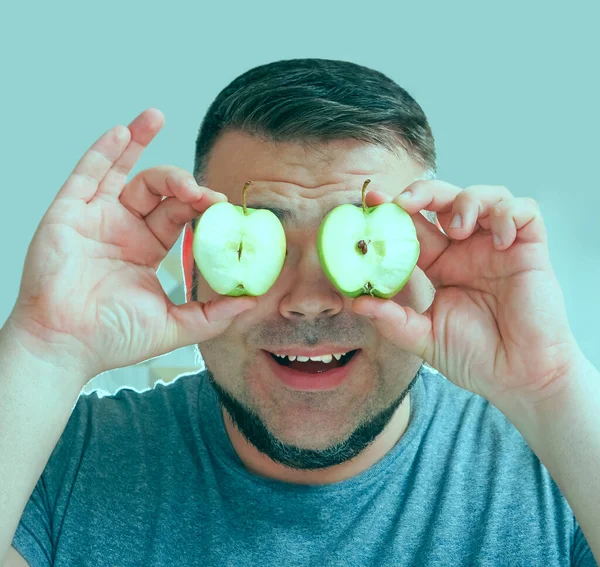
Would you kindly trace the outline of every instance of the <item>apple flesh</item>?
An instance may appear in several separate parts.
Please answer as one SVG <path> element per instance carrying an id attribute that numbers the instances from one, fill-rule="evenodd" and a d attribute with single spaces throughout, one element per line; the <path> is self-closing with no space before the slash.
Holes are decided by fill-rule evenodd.
<path id="1" fill-rule="evenodd" d="M 210 287 L 218 294 L 232 296 L 239 296 L 243 295 L 258 296 L 267 292 L 275 282 L 280 273 L 284 263 L 286 254 L 286 241 L 284 229 L 280 221 L 271 211 L 237 206 L 227 202 L 220 202 L 211 206 L 203 213 L 195 229 L 192 248 L 195 261 L 202 275 Z"/>
<path id="2" fill-rule="evenodd" d="M 340 292 L 349 297 L 355 297 L 368 294 L 376 297 L 387 298 L 393 297 L 405 286 L 415 267 L 420 253 L 420 247 L 413 221 L 409 214 L 396 203 L 386 203 L 373 207 L 361 208 L 351 204 L 345 204 L 337 207 L 328 213 L 321 226 L 318 236 L 318 251 L 321 264 L 327 276 Z"/>

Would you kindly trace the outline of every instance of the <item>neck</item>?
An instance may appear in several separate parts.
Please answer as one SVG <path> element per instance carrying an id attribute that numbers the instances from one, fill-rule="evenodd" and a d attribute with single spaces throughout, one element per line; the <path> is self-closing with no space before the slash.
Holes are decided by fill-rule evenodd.
<path id="1" fill-rule="evenodd" d="M 221 409 L 227 433 L 236 452 L 247 469 L 256 475 L 280 481 L 297 484 L 313 484 L 318 485 L 336 483 L 353 477 L 365 471 L 384 457 L 395 445 L 407 429 L 410 413 L 410 393 L 398 408 L 387 426 L 375 440 L 361 453 L 351 460 L 327 469 L 317 470 L 298 470 L 290 469 L 272 460 L 266 455 L 260 452 L 244 438 L 234 425 L 226 409 Z"/>

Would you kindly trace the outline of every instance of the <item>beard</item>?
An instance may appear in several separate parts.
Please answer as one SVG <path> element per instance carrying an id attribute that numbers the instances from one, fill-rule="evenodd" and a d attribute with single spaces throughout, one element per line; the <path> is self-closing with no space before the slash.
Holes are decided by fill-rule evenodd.
<path id="1" fill-rule="evenodd" d="M 282 442 L 270 431 L 260 417 L 233 397 L 217 383 L 212 372 L 206 367 L 208 379 L 216 394 L 221 408 L 227 411 L 235 427 L 249 443 L 272 460 L 290 469 L 297 470 L 316 470 L 329 468 L 351 460 L 367 448 L 382 432 L 391 420 L 395 413 L 417 381 L 421 373 L 420 368 L 409 384 L 389 406 L 368 420 L 360 424 L 346 440 L 321 450 L 306 449 Z"/>

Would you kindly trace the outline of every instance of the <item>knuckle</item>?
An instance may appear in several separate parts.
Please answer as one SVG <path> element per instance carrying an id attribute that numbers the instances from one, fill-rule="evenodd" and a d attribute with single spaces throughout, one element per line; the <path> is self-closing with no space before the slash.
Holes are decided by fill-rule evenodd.
<path id="1" fill-rule="evenodd" d="M 149 168 L 145 171 L 153 171 L 166 174 L 171 173 L 179 173 L 188 174 L 183 168 L 173 165 L 163 164 L 164 165 L 154 166 Z"/>
<path id="2" fill-rule="evenodd" d="M 487 191 L 490 187 L 486 185 L 470 185 L 465 188 L 463 192 L 472 195 L 477 195 Z"/>
<path id="3" fill-rule="evenodd" d="M 128 176 L 130 169 L 121 163 L 120 162 L 116 162 L 112 167 L 112 171 L 113 171 L 117 173 L 126 178 Z"/>
<path id="4" fill-rule="evenodd" d="M 399 195 L 406 192 L 406 191 L 410 191 L 414 196 L 421 196 L 426 193 L 432 191 L 430 186 L 431 180 L 417 180 L 406 187 Z"/>
<path id="5" fill-rule="evenodd" d="M 414 181 L 403 190 L 405 191 L 410 189 L 412 193 L 421 193 L 432 194 L 437 191 L 457 190 L 459 188 L 440 179 L 422 178 Z"/>
<path id="6" fill-rule="evenodd" d="M 513 196 L 509 189 L 505 186 L 500 185 L 496 186 L 490 185 L 471 185 L 464 190 L 472 194 L 480 196 L 498 196 L 502 198 L 508 198 Z"/>
<path id="7" fill-rule="evenodd" d="M 146 168 L 137 173 L 135 177 L 139 177 L 147 175 L 155 175 L 159 174 L 166 175 L 173 169 L 173 166 L 163 165 L 155 166 Z"/>
<path id="8" fill-rule="evenodd" d="M 98 185 L 99 182 L 96 176 L 90 172 L 85 170 L 76 171 L 71 175 L 71 180 L 80 183 L 92 185 Z"/>
<path id="9" fill-rule="evenodd" d="M 500 218 L 508 215 L 509 210 L 503 205 L 499 204 L 492 206 L 491 213 L 491 215 L 495 218 Z"/>
<path id="10" fill-rule="evenodd" d="M 463 190 L 456 196 L 455 203 L 460 206 L 472 204 L 478 202 L 478 193 L 476 188 L 468 187 Z"/>
<path id="11" fill-rule="evenodd" d="M 510 200 L 502 200 L 495 204 L 492 208 L 492 212 L 493 216 L 499 217 L 506 216 L 510 216 L 512 210 L 514 206 L 514 200 Z"/>
<path id="12" fill-rule="evenodd" d="M 144 170 L 137 175 L 157 180 L 162 178 L 169 182 L 178 182 L 191 176 L 190 174 L 180 167 L 169 165 L 152 166 Z"/>
<path id="13" fill-rule="evenodd" d="M 537 213 L 541 212 L 540 211 L 540 207 L 539 204 L 536 200 L 532 198 L 526 197 L 527 198 L 523 198 L 524 203 L 530 208 Z"/>
<path id="14" fill-rule="evenodd" d="M 175 183 L 179 181 L 181 177 L 182 177 L 180 173 L 175 170 L 166 170 L 158 172 L 162 175 L 163 175 L 166 181 Z"/>
<path id="15" fill-rule="evenodd" d="M 433 180 L 425 179 L 418 179 L 410 184 L 406 189 L 410 188 L 412 192 L 413 191 L 420 189 L 429 187 L 434 182 Z"/>
<path id="16" fill-rule="evenodd" d="M 190 220 L 191 217 L 195 215 L 195 211 L 188 205 L 185 205 L 174 198 L 168 198 L 164 201 L 172 201 L 168 203 L 164 203 L 165 211 L 165 216 L 170 223 L 176 225 L 183 225 Z M 191 209 L 193 212 L 189 213 Z"/>

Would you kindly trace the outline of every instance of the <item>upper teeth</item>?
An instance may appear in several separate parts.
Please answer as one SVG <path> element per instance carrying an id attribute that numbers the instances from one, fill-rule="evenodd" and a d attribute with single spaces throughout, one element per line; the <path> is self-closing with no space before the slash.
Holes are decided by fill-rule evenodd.
<path id="1" fill-rule="evenodd" d="M 320 361 L 326 363 L 330 363 L 334 358 L 339 361 L 343 355 L 348 354 L 345 352 L 341 353 L 328 354 L 319 356 L 304 356 L 288 355 L 273 353 L 278 357 L 283 358 L 287 358 L 291 361 L 307 362 L 308 360 L 315 361 Z"/>

